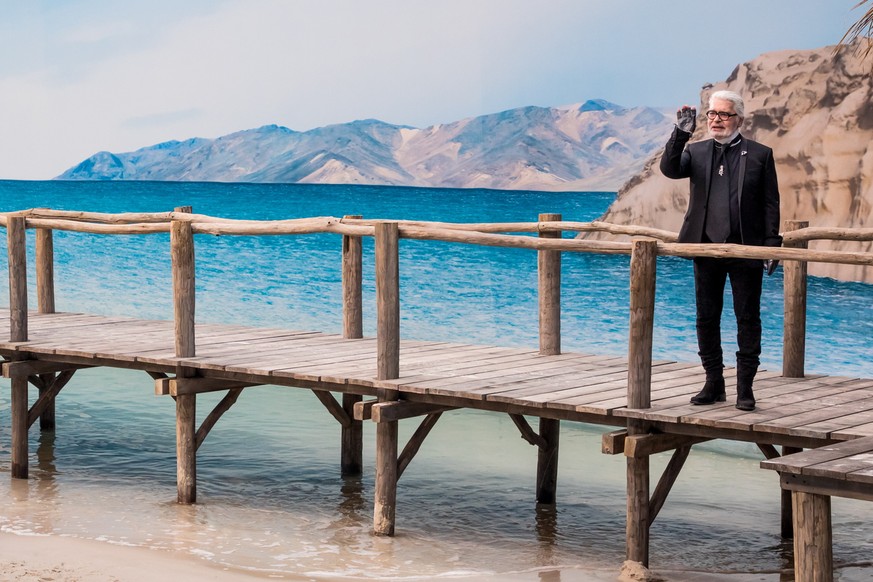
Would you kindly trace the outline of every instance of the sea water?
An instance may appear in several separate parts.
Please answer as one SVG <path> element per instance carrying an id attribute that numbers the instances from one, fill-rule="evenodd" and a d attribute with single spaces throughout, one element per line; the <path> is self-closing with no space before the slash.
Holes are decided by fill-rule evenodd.
<path id="1" fill-rule="evenodd" d="M 198 453 L 198 504 L 186 507 L 175 503 L 175 409 L 172 399 L 153 396 L 152 380 L 142 372 L 92 368 L 80 371 L 58 397 L 58 429 L 50 433 L 30 432 L 31 479 L 8 479 L 10 442 L 8 380 L 0 397 L 0 491 L 0 528 L 5 531 L 72 536 L 189 553 L 219 564 L 290 578 L 424 579 L 518 572 L 544 573 L 563 568 L 616 568 L 624 558 L 625 459 L 601 455 L 599 440 L 606 427 L 563 422 L 556 508 L 537 508 L 533 499 L 537 451 L 522 440 L 507 415 L 475 411 L 445 413 L 399 482 L 395 538 L 372 536 L 374 425 L 365 422 L 364 475 L 351 480 L 339 477 L 339 426 L 309 391 L 277 387 L 249 387 L 213 430 Z M 614 198 L 614 193 L 560 193 L 349 186 L 109 182 L 0 182 L 0 211 L 39 207 L 100 212 L 161 212 L 189 204 L 198 213 L 234 218 L 273 219 L 360 214 L 366 217 L 461 222 L 532 222 L 543 212 L 562 214 L 565 220 L 586 221 L 598 218 Z M 659 568 L 717 572 L 773 572 L 790 565 L 791 547 L 779 538 L 779 488 L 776 474 L 757 468 L 761 456 L 753 444 L 721 443 L 696 445 L 652 531 L 651 562 Z M 533 251 L 403 240 L 400 249 L 402 337 L 537 348 L 536 256 Z M 196 238 L 197 321 L 341 332 L 340 237 L 328 235 Z M 168 235 L 105 236 L 55 232 L 57 310 L 164 319 L 172 318 Z M 562 339 L 564 350 L 622 356 L 627 346 L 629 259 L 624 256 L 563 254 Z M 873 286 L 814 278 L 810 279 L 806 371 L 873 379 Z M 696 362 L 691 264 L 683 259 L 659 258 L 654 357 Z M 873 504 L 834 499 L 835 562 L 873 576 Z M 762 368 L 781 370 L 782 278 L 780 269 L 764 282 Z M 364 239 L 364 333 L 375 334 L 375 311 L 372 240 Z M 201 419 L 221 396 L 208 393 L 197 398 Z M 723 322 L 726 346 L 736 332 L 729 309 Z M 416 420 L 401 422 L 401 442 L 415 430 Z M 0 237 L 0 270 L 6 272 L 5 237 Z M 669 457 L 652 457 L 655 477 Z M 0 304 L 8 305 L 8 288 L 2 286 Z"/>

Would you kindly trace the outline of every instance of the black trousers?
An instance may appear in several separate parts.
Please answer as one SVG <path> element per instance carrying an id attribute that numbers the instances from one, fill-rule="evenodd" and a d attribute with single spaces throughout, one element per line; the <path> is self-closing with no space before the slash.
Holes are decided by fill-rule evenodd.
<path id="1" fill-rule="evenodd" d="M 720 324 L 722 315 L 726 280 L 730 280 L 733 308 L 737 323 L 737 341 L 738 349 L 736 353 L 738 377 L 754 377 L 760 362 L 762 328 L 760 314 L 763 271 L 761 260 L 739 259 L 716 259 L 699 257 L 694 260 L 694 271 L 697 311 L 696 326 L 700 358 L 708 377 L 721 375 L 724 366 Z"/>

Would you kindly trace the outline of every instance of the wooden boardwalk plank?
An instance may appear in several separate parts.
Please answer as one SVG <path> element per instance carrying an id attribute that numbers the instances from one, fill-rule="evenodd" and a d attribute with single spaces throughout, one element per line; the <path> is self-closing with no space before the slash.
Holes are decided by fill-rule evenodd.
<path id="1" fill-rule="evenodd" d="M 309 387 L 316 383 L 327 388 L 373 395 L 378 387 L 397 390 L 410 399 L 445 398 L 464 406 L 521 411 L 535 415 L 558 410 L 562 417 L 587 421 L 598 415 L 695 426 L 700 432 L 724 430 L 752 432 L 768 442 L 774 434 L 807 439 L 849 439 L 873 433 L 873 380 L 838 376 L 791 379 L 761 370 L 754 385 L 759 408 L 749 413 L 735 409 L 732 401 L 705 407 L 691 406 L 688 400 L 703 384 L 704 372 L 698 363 L 655 362 L 652 369 L 651 408 L 643 410 L 627 409 L 627 357 L 570 353 L 547 357 L 532 349 L 403 340 L 400 345 L 400 378 L 376 381 L 376 338 L 347 340 L 336 334 L 303 330 L 269 329 L 198 322 L 195 329 L 197 356 L 179 359 L 175 357 L 173 322 L 71 313 L 29 314 L 30 341 L 25 343 L 0 342 L 0 353 L 74 362 L 97 362 L 102 365 L 171 371 L 178 365 L 200 370 L 216 377 L 233 378 Z M 9 332 L 8 310 L 0 310 L 0 334 Z M 726 369 L 729 395 L 733 389 L 735 369 Z"/>

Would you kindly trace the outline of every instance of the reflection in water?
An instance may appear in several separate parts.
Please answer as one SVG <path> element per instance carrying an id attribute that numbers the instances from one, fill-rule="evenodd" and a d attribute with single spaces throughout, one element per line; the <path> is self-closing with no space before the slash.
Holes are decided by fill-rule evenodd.
<path id="1" fill-rule="evenodd" d="M 361 514 L 365 509 L 366 506 L 363 493 L 363 484 L 360 476 L 343 477 L 343 483 L 341 487 L 341 495 L 342 499 L 339 505 L 340 515 L 352 522 L 358 522 L 364 518 Z"/>
<path id="2" fill-rule="evenodd" d="M 58 494 L 58 486 L 55 448 L 56 432 L 53 430 L 40 430 L 39 435 L 38 444 L 36 452 L 37 463 L 36 464 L 36 472 L 31 471 L 31 476 L 36 479 L 38 492 L 42 502 L 49 502 L 54 501 Z"/>
<path id="3" fill-rule="evenodd" d="M 777 546 L 773 549 L 775 554 L 779 556 L 781 561 L 780 576 L 779 582 L 794 582 L 795 578 L 794 571 L 794 562 L 793 539 L 783 538 Z"/>
<path id="4" fill-rule="evenodd" d="M 558 536 L 557 530 L 558 526 L 556 505 L 552 504 L 537 504 L 535 516 L 537 538 L 539 545 L 537 560 L 537 566 L 556 566 L 555 559 L 555 548 Z M 561 571 L 557 570 L 544 570 L 539 573 L 539 578 L 545 582 L 561 582 Z"/>

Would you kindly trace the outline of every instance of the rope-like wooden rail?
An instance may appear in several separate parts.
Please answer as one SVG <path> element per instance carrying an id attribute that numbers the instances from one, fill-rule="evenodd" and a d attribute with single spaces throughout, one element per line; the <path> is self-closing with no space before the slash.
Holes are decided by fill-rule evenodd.
<path id="1" fill-rule="evenodd" d="M 676 233 L 647 227 L 617 225 L 598 221 L 588 223 L 584 222 L 556 221 L 501 223 L 456 223 L 323 217 L 280 220 L 239 220 L 179 212 L 118 214 L 42 209 L 30 209 L 13 213 L 0 213 L 0 225 L 5 227 L 9 215 L 24 216 L 27 228 L 59 230 L 96 234 L 134 235 L 139 234 L 169 233 L 173 221 L 190 222 L 193 234 L 253 236 L 266 235 L 294 235 L 330 233 L 352 236 L 374 236 L 375 225 L 387 222 L 397 222 L 401 238 L 450 242 L 488 246 L 608 254 L 631 254 L 631 241 L 599 241 L 580 239 L 539 238 L 500 233 L 523 233 L 569 231 L 599 231 L 624 236 L 657 239 L 657 254 L 689 258 L 698 257 L 767 259 L 864 265 L 873 265 L 873 252 L 861 252 L 812 250 L 798 248 L 747 246 L 732 244 L 679 244 Z M 784 239 L 787 244 L 817 240 L 873 241 L 873 229 L 809 227 L 785 232 Z"/>

